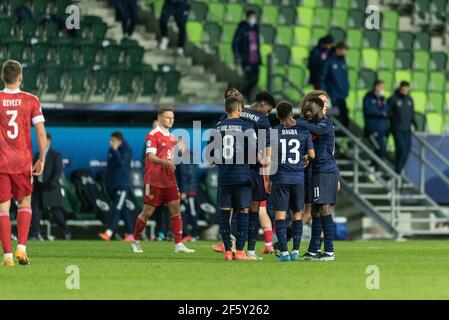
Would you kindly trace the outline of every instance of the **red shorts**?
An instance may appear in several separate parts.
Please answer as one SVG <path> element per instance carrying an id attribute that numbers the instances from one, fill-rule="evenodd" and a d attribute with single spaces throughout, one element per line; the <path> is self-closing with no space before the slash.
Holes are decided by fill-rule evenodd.
<path id="1" fill-rule="evenodd" d="M 144 204 L 149 205 L 153 207 L 158 207 L 162 204 L 167 203 L 178 200 L 180 200 L 180 193 L 178 187 L 176 186 L 165 188 L 161 188 L 153 186 L 150 186 L 150 184 L 145 184 L 144 189 Z"/>
<path id="2" fill-rule="evenodd" d="M 33 187 L 33 182 L 31 172 L 19 174 L 14 174 L 0 173 L 0 204 L 8 201 L 12 198 L 17 201 L 21 200 L 26 196 L 31 195 Z"/>
<path id="3" fill-rule="evenodd" d="M 260 207 L 262 207 L 266 208 L 266 200 L 265 200 L 260 203 Z"/>

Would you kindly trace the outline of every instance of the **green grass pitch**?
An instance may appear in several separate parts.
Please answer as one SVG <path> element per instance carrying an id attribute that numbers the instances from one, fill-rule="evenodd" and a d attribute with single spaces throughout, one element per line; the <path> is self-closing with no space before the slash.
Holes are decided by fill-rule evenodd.
<path id="1" fill-rule="evenodd" d="M 144 254 L 132 254 L 129 244 L 117 242 L 85 241 L 30 242 L 27 246 L 32 265 L 0 268 L 0 299 L 227 299 L 449 299 L 449 241 L 408 241 L 404 242 L 384 241 L 354 242 L 336 242 L 337 261 L 331 262 L 312 262 L 308 261 L 278 262 L 273 255 L 265 256 L 263 261 L 224 261 L 222 254 L 214 253 L 209 247 L 214 243 L 201 241 L 189 245 L 198 251 L 194 254 L 175 254 L 173 244 L 168 242 L 143 242 Z M 70 265 L 78 265 L 80 273 L 80 289 L 70 290 L 66 288 L 66 268 Z M 380 290 L 370 290 L 366 288 L 367 277 L 366 268 L 372 264 L 379 268 Z M 301 252 L 306 248 L 307 243 L 303 243 Z"/>

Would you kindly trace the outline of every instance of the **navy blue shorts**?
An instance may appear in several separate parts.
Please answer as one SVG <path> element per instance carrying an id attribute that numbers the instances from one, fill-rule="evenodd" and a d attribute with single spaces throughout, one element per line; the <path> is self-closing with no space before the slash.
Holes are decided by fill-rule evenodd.
<path id="1" fill-rule="evenodd" d="M 309 164 L 309 165 L 305 170 L 304 184 L 305 196 L 305 201 L 303 201 L 307 204 L 309 204 L 313 203 L 313 176 L 311 168 L 311 164 Z"/>
<path id="2" fill-rule="evenodd" d="M 274 211 L 286 211 L 290 208 L 292 212 L 304 212 L 304 184 L 292 184 L 288 185 L 280 184 L 276 184 L 278 185 L 273 185 L 272 190 L 270 197 L 270 204 Z"/>
<path id="3" fill-rule="evenodd" d="M 262 176 L 259 172 L 259 168 L 252 168 L 251 171 L 251 177 L 252 197 L 252 201 L 263 201 L 267 199 L 267 195 L 265 187 L 263 175 Z"/>
<path id="4" fill-rule="evenodd" d="M 337 192 L 339 176 L 335 173 L 317 173 L 313 175 L 313 204 L 326 205 L 324 204 L 336 205 Z"/>
<path id="5" fill-rule="evenodd" d="M 251 184 L 243 184 L 241 185 L 223 185 L 218 187 L 217 194 L 217 202 L 218 208 L 231 208 L 238 209 L 249 208 L 251 204 L 252 196 L 251 188 Z"/>

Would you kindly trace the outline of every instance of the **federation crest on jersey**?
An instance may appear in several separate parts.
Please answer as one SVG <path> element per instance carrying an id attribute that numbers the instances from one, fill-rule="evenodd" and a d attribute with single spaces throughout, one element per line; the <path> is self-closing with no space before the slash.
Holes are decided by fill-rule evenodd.
<path id="1" fill-rule="evenodd" d="M 151 147 L 152 143 L 151 139 L 150 141 L 149 139 L 147 142 L 147 147 Z"/>

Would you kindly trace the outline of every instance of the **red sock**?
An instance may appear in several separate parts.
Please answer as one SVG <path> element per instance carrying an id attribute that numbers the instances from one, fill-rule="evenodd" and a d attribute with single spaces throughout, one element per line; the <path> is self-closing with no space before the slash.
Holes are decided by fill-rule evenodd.
<path id="1" fill-rule="evenodd" d="M 140 219 L 142 218 L 138 217 L 137 216 L 135 227 L 133 236 L 134 238 L 134 240 L 141 240 L 141 235 L 144 230 L 146 226 L 146 222 Z"/>
<path id="2" fill-rule="evenodd" d="M 3 252 L 6 254 L 8 253 L 12 253 L 11 244 L 11 228 L 9 212 L 0 212 L 0 240 L 2 243 Z"/>
<path id="3" fill-rule="evenodd" d="M 22 245 L 26 245 L 27 240 L 30 227 L 31 218 L 32 216 L 32 212 L 31 208 L 19 208 L 16 221 L 17 221 L 18 239 L 18 244 Z"/>
<path id="4" fill-rule="evenodd" d="M 271 246 L 272 244 L 272 237 L 273 233 L 272 228 L 264 228 L 264 239 L 266 246 Z"/>
<path id="5" fill-rule="evenodd" d="M 170 223 L 172 232 L 174 236 L 175 244 L 181 243 L 182 241 L 182 219 L 180 214 L 172 217 Z"/>

